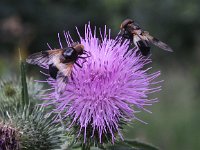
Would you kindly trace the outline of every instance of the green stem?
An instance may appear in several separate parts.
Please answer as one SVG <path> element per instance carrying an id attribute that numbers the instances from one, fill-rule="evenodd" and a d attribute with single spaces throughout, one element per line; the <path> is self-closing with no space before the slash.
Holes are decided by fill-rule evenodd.
<path id="1" fill-rule="evenodd" d="M 21 92 L 21 98 L 22 96 L 21 102 L 22 106 L 29 105 L 29 100 L 28 91 L 26 79 L 26 69 L 25 64 L 22 59 L 21 56 L 20 49 L 19 51 L 20 65 L 21 80 L 21 87 L 22 85 Z"/>

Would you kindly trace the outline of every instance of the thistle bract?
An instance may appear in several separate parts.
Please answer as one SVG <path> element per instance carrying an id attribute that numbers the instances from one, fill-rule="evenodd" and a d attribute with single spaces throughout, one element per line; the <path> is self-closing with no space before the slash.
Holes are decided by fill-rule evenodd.
<path id="1" fill-rule="evenodd" d="M 35 108 L 31 109 L 28 107 L 23 107 L 22 109 L 14 108 L 15 109 L 12 108 L 9 110 L 0 109 L 0 117 L 2 121 L 0 123 L 0 150 L 2 148 L 6 150 L 17 150 L 21 149 L 26 150 L 49 150 L 57 148 L 59 148 L 62 143 L 61 138 L 62 135 L 61 130 L 59 124 L 54 123 L 53 120 L 54 116 L 45 116 L 45 112 L 43 108 L 39 107 L 33 107 Z M 6 113 L 3 112 L 5 111 Z"/>
<path id="2" fill-rule="evenodd" d="M 85 30 L 85 35 L 83 38 L 79 33 L 77 28 L 77 31 L 80 38 L 80 43 L 84 45 L 85 49 L 90 55 L 84 64 L 82 60 L 78 60 L 78 63 L 83 64 L 82 69 L 75 65 L 74 64 L 73 73 L 73 80 L 70 79 L 63 94 L 58 95 L 55 89 L 57 82 L 51 78 L 47 79 L 53 90 L 45 96 L 44 100 L 48 100 L 45 105 L 55 105 L 55 110 L 53 111 L 62 114 L 62 119 L 70 118 L 71 124 L 67 127 L 78 126 L 78 137 L 82 135 L 85 143 L 90 138 L 98 138 L 99 142 L 103 143 L 105 138 L 107 138 L 114 143 L 117 133 L 123 140 L 120 130 L 121 123 L 130 121 L 135 119 L 140 120 L 135 116 L 135 112 L 139 109 L 147 110 L 144 107 L 150 105 L 157 99 L 148 99 L 148 94 L 155 92 L 160 90 L 160 86 L 155 85 L 154 79 L 160 75 L 159 71 L 148 75 L 149 68 L 144 69 L 144 65 L 145 65 L 151 62 L 150 58 L 145 58 L 138 54 L 137 55 L 137 50 L 130 49 L 130 43 L 127 41 L 122 42 L 122 40 L 112 39 L 110 32 L 107 35 L 106 26 L 104 33 L 100 32 L 100 38 L 97 37 L 96 30 L 92 33 L 90 25 L 86 25 Z M 67 44 L 69 47 L 73 41 L 69 34 L 70 33 L 64 33 Z M 125 52 L 129 49 L 129 52 L 124 56 Z M 63 47 L 61 41 L 60 43 L 61 48 Z"/>
<path id="3" fill-rule="evenodd" d="M 0 109 L 8 110 L 9 109 L 14 108 L 19 104 L 21 97 L 21 90 L 20 81 L 16 78 L 18 77 L 12 76 L 14 77 L 6 77 L 6 79 L 2 80 L 1 78 L 0 83 Z M 40 95 L 43 95 L 44 93 L 45 92 L 41 89 L 43 88 L 42 84 L 37 84 L 39 83 L 34 82 L 32 78 L 27 78 L 27 85 L 30 92 L 29 91 L 29 96 L 31 105 L 35 105 L 37 103 L 37 99 L 39 99 Z"/>

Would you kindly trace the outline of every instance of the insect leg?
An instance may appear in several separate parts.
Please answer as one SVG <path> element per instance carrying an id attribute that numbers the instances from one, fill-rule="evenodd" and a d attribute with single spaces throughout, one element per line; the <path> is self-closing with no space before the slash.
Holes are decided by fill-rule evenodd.
<path id="1" fill-rule="evenodd" d="M 80 56 L 77 58 L 83 59 L 91 57 L 91 56 L 82 57 Z"/>
<path id="2" fill-rule="evenodd" d="M 79 63 L 75 62 L 75 63 L 78 67 L 82 68 L 84 63 L 86 62 L 86 58 L 90 57 L 92 56 L 81 57 L 83 56 L 78 56 L 78 59 L 83 59 L 83 61 L 81 65 Z"/>
<path id="3" fill-rule="evenodd" d="M 123 57 L 127 55 L 126 54 L 130 51 L 129 47 L 125 53 L 124 53 Z"/>
<path id="4" fill-rule="evenodd" d="M 90 53 L 84 50 L 83 55 L 84 53 L 87 57 L 91 57 Z"/>
<path id="5" fill-rule="evenodd" d="M 134 51 L 138 50 L 137 49 L 136 45 L 132 50 L 130 56 L 134 53 Z"/>
<path id="6" fill-rule="evenodd" d="M 71 76 L 72 81 L 74 81 L 73 73 L 72 71 Z"/>
<path id="7" fill-rule="evenodd" d="M 84 66 L 82 66 L 76 62 L 75 63 L 78 67 L 82 68 Z"/>

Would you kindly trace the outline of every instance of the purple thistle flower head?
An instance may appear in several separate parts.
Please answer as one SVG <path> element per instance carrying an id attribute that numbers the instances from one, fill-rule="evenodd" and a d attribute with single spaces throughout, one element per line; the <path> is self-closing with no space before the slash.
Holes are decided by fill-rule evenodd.
<path id="1" fill-rule="evenodd" d="M 78 63 L 83 63 L 83 67 L 80 68 L 74 64 L 73 71 L 73 80 L 70 79 L 63 94 L 59 96 L 55 89 L 57 85 L 56 81 L 50 78 L 48 82 L 51 86 L 53 90 L 44 99 L 50 101 L 44 104 L 47 105 L 54 105 L 55 107 L 54 112 L 61 114 L 63 119 L 67 117 L 70 118 L 71 122 L 69 128 L 73 126 L 78 126 L 79 129 L 78 136 L 82 135 L 85 143 L 88 137 L 97 138 L 100 143 L 104 142 L 105 137 L 110 137 L 110 140 L 114 143 L 117 134 L 123 139 L 120 130 L 121 122 L 129 122 L 135 119 L 139 120 L 135 115 L 137 108 L 145 110 L 145 106 L 151 105 L 158 100 L 156 99 L 148 99 L 149 94 L 160 90 L 160 86 L 155 85 L 159 82 L 154 82 L 154 79 L 161 75 L 159 71 L 148 75 L 149 68 L 144 69 L 144 65 L 145 65 L 151 62 L 151 58 L 145 58 L 142 56 L 137 54 L 137 50 L 130 49 L 129 53 L 125 57 L 124 54 L 129 48 L 129 41 L 122 42 L 121 40 L 112 39 L 110 36 L 112 34 L 106 32 L 106 26 L 103 34 L 100 30 L 100 38 L 97 37 L 96 30 L 92 32 L 90 25 L 85 25 L 85 36 L 83 37 L 77 32 L 80 38 L 80 42 L 84 47 L 86 51 L 91 55 L 87 58 L 85 63 L 79 58 Z M 67 45 L 70 46 L 73 41 L 69 33 L 64 33 Z M 59 36 L 60 47 L 63 48 L 61 41 Z"/>
<path id="2" fill-rule="evenodd" d="M 19 140 L 20 134 L 18 130 L 18 129 L 11 127 L 11 125 L 7 124 L 9 125 L 2 123 L 4 122 L 0 122 L 0 150 L 19 150 L 20 142 Z"/>

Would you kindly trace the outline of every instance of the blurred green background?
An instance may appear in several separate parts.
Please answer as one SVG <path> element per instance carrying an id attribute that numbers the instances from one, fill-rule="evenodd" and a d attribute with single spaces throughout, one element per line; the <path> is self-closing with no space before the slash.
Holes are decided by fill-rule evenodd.
<path id="1" fill-rule="evenodd" d="M 162 91 L 153 95 L 161 100 L 149 108 L 154 114 L 150 114 L 145 112 L 138 114 L 139 118 L 149 123 L 148 126 L 139 122 L 134 122 L 134 126 L 126 129 L 128 130 L 124 133 L 126 138 L 136 138 L 140 140 L 152 143 L 165 150 L 200 150 L 200 90 L 200 71 L 199 67 L 200 61 L 200 1 L 198 0 L 112 0 L 22 0 L 18 1 L 12 0 L 0 0 L 0 76 L 1 78 L 9 74 L 15 74 L 18 69 L 17 60 L 17 49 L 19 48 L 23 51 L 25 56 L 31 53 L 48 49 L 46 43 L 49 42 L 54 48 L 58 47 L 57 33 L 69 30 L 73 37 L 78 40 L 76 35 L 75 26 L 79 27 L 80 31 L 83 36 L 84 26 L 89 20 L 93 26 L 102 27 L 106 24 L 112 31 L 112 36 L 116 36 L 118 32 L 120 23 L 127 18 L 131 18 L 135 20 L 146 30 L 168 44 L 174 49 L 174 53 L 168 53 L 153 46 L 153 70 L 161 70 L 162 74 L 160 78 L 165 80 L 162 84 Z M 34 68 L 29 69 L 29 76 L 34 75 L 39 76 L 39 71 L 30 71 Z"/>

